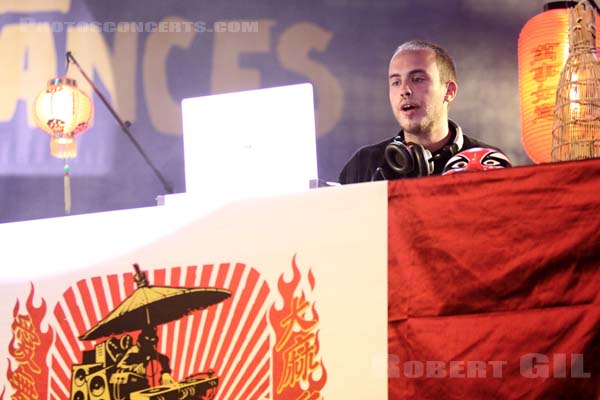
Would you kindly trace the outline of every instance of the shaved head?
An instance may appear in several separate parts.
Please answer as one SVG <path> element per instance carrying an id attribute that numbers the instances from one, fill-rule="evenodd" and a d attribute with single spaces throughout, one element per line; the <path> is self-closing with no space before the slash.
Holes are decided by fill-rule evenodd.
<path id="1" fill-rule="evenodd" d="M 445 49 L 433 43 L 422 40 L 410 40 L 400 45 L 396 50 L 392 58 L 393 59 L 399 52 L 406 51 L 427 50 L 433 52 L 435 56 L 435 60 L 440 73 L 440 78 L 442 82 L 452 81 L 456 82 L 456 70 L 454 62 Z"/>

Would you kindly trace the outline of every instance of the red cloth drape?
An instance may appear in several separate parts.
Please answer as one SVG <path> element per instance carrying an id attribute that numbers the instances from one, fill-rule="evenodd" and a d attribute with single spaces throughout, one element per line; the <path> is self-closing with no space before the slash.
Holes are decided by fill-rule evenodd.
<path id="1" fill-rule="evenodd" d="M 389 182 L 388 252 L 389 256 L 389 399 L 600 399 L 600 159 L 514 168 L 503 170 Z"/>

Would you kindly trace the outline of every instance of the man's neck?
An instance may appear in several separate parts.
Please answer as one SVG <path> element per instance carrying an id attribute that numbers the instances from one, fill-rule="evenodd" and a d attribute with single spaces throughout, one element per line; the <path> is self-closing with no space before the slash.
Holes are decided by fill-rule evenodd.
<path id="1" fill-rule="evenodd" d="M 432 153 L 440 149 L 446 145 L 451 140 L 452 134 L 450 129 L 447 124 L 445 131 L 437 131 L 440 133 L 434 134 L 432 133 L 427 135 L 417 134 L 419 135 L 412 134 L 408 132 L 404 132 L 404 138 L 405 142 L 410 143 L 420 144 L 427 149 Z"/>

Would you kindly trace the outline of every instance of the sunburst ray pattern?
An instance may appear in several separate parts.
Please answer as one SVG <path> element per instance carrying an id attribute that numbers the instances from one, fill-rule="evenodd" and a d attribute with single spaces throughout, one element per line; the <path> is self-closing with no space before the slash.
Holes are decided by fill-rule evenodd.
<path id="1" fill-rule="evenodd" d="M 200 266 L 177 267 L 151 270 L 148 274 L 150 285 L 181 287 L 208 287 L 223 288 L 232 292 L 232 296 L 225 301 L 177 320 L 161 325 L 158 330 L 160 351 L 169 357 L 174 379 L 180 381 L 200 372 L 214 370 L 219 377 L 218 399 L 262 399 L 270 397 L 270 331 L 267 318 L 270 290 L 267 283 L 257 270 L 242 263 L 223 263 L 218 265 L 211 264 Z M 132 272 L 85 279 L 66 289 L 53 311 L 53 315 L 56 332 L 55 344 L 49 354 L 50 368 L 50 398 L 69 399 L 71 389 L 71 367 L 75 364 L 82 364 L 83 353 L 94 348 L 105 339 L 85 341 L 78 338 L 104 318 L 136 289 Z"/>

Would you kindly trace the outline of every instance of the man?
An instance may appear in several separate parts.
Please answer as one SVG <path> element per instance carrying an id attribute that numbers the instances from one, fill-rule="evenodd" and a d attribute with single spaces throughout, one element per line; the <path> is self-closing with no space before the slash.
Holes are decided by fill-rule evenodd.
<path id="1" fill-rule="evenodd" d="M 393 113 L 401 128 L 397 136 L 376 144 L 360 148 L 348 162 L 340 173 L 339 182 L 343 184 L 426 175 L 430 173 L 412 173 L 400 174 L 385 160 L 386 147 L 395 140 L 406 148 L 419 152 L 419 145 L 430 152 L 431 156 L 425 152 L 427 158 L 424 162 L 433 164 L 432 174 L 438 175 L 442 173 L 445 163 L 457 152 L 476 147 L 492 147 L 463 134 L 459 126 L 448 118 L 449 106 L 456 97 L 458 88 L 454 63 L 445 50 L 432 43 L 419 40 L 412 40 L 399 46 L 391 59 L 389 66 L 389 98 Z"/>
<path id="2" fill-rule="evenodd" d="M 157 351 L 158 338 L 156 328 L 152 326 L 142 330 L 138 337 L 137 343 L 128 350 L 123 357 L 117 364 L 117 371 L 111 376 L 111 383 L 120 385 L 119 392 L 122 393 L 135 391 L 160 385 L 166 385 L 174 383 L 169 365 L 169 358 L 165 355 Z"/>

